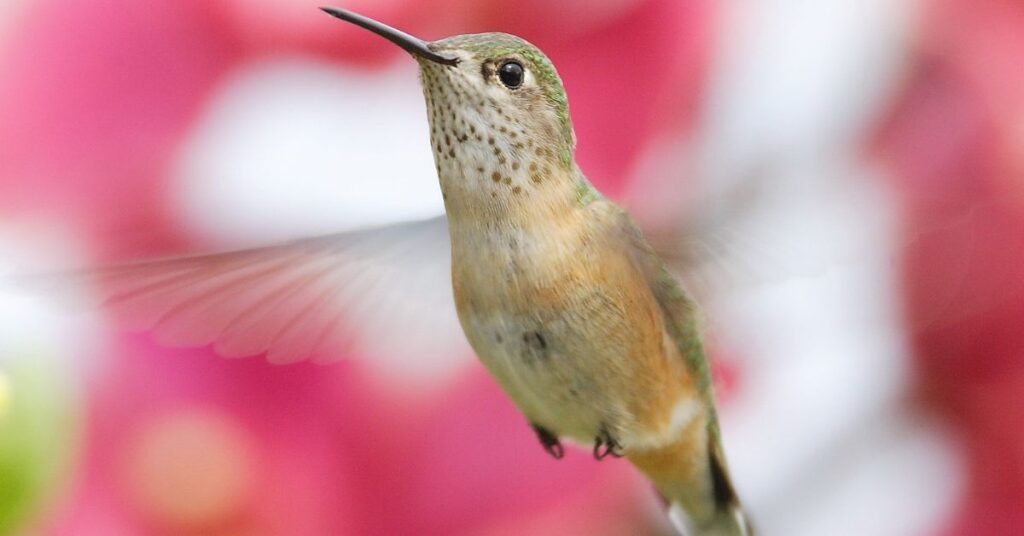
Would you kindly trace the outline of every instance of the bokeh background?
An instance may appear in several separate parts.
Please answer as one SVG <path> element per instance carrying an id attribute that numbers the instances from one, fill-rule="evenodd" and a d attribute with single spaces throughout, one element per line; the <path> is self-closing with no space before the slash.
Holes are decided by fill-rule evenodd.
<path id="1" fill-rule="evenodd" d="M 686 234 L 698 228 L 713 246 L 701 268 L 715 280 L 704 299 L 728 452 L 738 487 L 764 535 L 1010 535 L 1024 527 L 1024 32 L 1024 5 L 1010 0 L 826 1 L 740 0 L 350 0 L 343 5 L 427 38 L 495 29 L 520 34 L 549 52 L 566 82 L 579 141 L 578 159 L 594 183 L 651 229 Z M 430 355 L 410 371 L 357 360 L 276 367 L 257 359 L 223 361 L 210 351 L 161 349 L 147 334 L 125 334 L 95 314 L 70 314 L 54 297 L 27 294 L 0 286 L 0 534 L 81 535 L 670 534 L 652 490 L 623 462 L 595 462 L 584 449 L 557 463 L 544 453 L 521 417 L 473 360 Z M 428 215 L 441 211 L 414 62 L 383 40 L 324 16 L 310 3 L 292 0 L 6 0 L 0 3 L 0 274 L 223 249 Z"/>

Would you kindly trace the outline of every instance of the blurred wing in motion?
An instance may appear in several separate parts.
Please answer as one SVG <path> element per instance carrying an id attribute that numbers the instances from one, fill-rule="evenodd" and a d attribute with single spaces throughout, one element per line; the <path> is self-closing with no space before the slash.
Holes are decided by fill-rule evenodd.
<path id="1" fill-rule="evenodd" d="M 915 315 L 914 331 L 937 321 L 956 322 L 1012 300 L 1022 286 L 1009 275 L 994 280 L 989 293 L 958 294 L 975 275 L 984 256 L 973 253 L 984 246 L 1012 255 L 1019 250 L 1013 245 L 991 245 L 982 241 L 997 233 L 998 224 L 1013 225 L 1014 199 L 987 199 L 947 208 L 945 216 L 939 223 L 899 219 L 882 195 L 875 195 L 870 176 L 831 186 L 832 192 L 809 185 L 799 194 L 814 202 L 784 204 L 766 183 L 754 179 L 702 203 L 698 210 L 684 211 L 674 220 L 645 229 L 647 238 L 675 276 L 704 304 L 738 291 L 758 290 L 803 278 L 823 276 L 836 271 L 858 271 L 862 277 L 881 264 L 896 265 L 934 256 L 933 264 L 943 266 L 944 292 L 929 291 L 927 307 Z M 894 280 L 893 284 L 910 285 L 911 290 L 923 282 Z M 958 244 L 957 254 L 943 254 L 950 244 Z"/>
<path id="2" fill-rule="evenodd" d="M 450 245 L 445 218 L 441 217 L 293 242 L 278 246 L 209 255 L 142 262 L 77 274 L 71 278 L 98 291 L 103 305 L 129 330 L 152 330 L 160 343 L 181 348 L 212 345 L 216 352 L 228 358 L 266 354 L 270 363 L 290 363 L 308 359 L 324 361 L 352 354 L 399 360 L 457 354 L 472 355 L 456 318 L 450 280 Z"/>
<path id="3" fill-rule="evenodd" d="M 679 209 L 674 218 L 659 224 L 649 224 L 644 228 L 647 239 L 672 273 L 702 304 L 735 292 L 778 283 L 794 278 L 815 276 L 842 262 L 845 255 L 815 251 L 816 242 L 808 235 L 806 221 L 818 221 L 813 214 L 776 210 L 766 181 L 753 179 L 725 191 L 702 199 L 699 206 Z"/>

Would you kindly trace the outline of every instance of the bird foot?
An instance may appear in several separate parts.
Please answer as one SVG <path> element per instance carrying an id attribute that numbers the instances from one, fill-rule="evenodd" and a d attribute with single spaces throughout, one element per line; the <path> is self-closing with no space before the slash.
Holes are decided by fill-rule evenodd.
<path id="1" fill-rule="evenodd" d="M 602 427 L 600 435 L 596 437 L 593 452 L 594 457 L 600 462 L 609 456 L 616 458 L 620 458 L 624 456 L 621 445 L 610 433 L 605 427 Z"/>
<path id="2" fill-rule="evenodd" d="M 554 434 L 548 430 L 538 425 L 532 425 L 533 428 L 544 448 L 550 455 L 556 459 L 562 459 L 565 453 L 564 448 L 560 442 L 559 438 Z"/>

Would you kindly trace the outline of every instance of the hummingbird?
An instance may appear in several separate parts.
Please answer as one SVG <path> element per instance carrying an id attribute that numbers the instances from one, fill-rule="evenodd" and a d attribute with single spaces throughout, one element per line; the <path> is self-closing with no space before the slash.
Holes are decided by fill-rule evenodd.
<path id="1" fill-rule="evenodd" d="M 137 263 L 96 271 L 89 279 L 106 290 L 103 301 L 136 328 L 153 329 L 159 341 L 174 346 L 209 346 L 228 358 L 264 354 L 273 363 L 329 359 L 340 345 L 354 345 L 359 352 L 404 354 L 403 359 L 455 351 L 465 340 L 536 433 L 542 447 L 557 460 L 567 455 L 563 440 L 586 445 L 596 459 L 625 458 L 647 477 L 667 503 L 673 523 L 688 536 L 742 536 L 752 534 L 730 476 L 722 444 L 710 371 L 700 332 L 698 308 L 690 293 L 676 281 L 627 212 L 599 193 L 574 160 L 576 142 L 566 91 L 554 65 L 541 50 L 517 36 L 501 33 L 460 35 L 428 42 L 348 10 L 323 7 L 325 13 L 375 33 L 407 51 L 418 63 L 430 128 L 430 139 L 445 209 L 444 217 L 316 238 L 266 248 Z"/>

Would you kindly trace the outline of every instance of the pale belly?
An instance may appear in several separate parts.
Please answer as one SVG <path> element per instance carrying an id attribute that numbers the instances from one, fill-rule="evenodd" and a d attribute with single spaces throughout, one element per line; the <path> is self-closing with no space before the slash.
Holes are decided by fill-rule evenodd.
<path id="1" fill-rule="evenodd" d="M 591 444 L 603 431 L 625 439 L 651 430 L 653 420 L 661 420 L 657 406 L 672 405 L 680 393 L 683 372 L 669 362 L 674 360 L 666 355 L 661 317 L 657 305 L 645 284 L 621 275 L 630 273 L 619 269 L 609 276 L 607 271 L 554 270 L 549 266 L 546 278 L 540 282 L 501 276 L 466 282 L 456 291 L 460 320 L 477 355 L 532 424 L 541 426 L 558 435 Z M 615 258 L 608 261 L 614 271 Z"/>
<path id="2" fill-rule="evenodd" d="M 621 390 L 607 375 L 612 372 L 605 363 L 614 359 L 615 348 L 603 347 L 601 339 L 585 326 L 587 319 L 568 314 L 561 319 L 517 314 L 493 314 L 481 315 L 470 312 L 464 315 L 463 326 L 477 355 L 507 393 L 533 424 L 542 426 L 561 436 L 571 437 L 584 442 L 592 441 L 598 434 L 602 426 L 615 426 L 628 418 L 627 412 L 616 398 Z"/>
<path id="3" fill-rule="evenodd" d="M 671 441 L 700 404 L 699 392 L 676 345 L 667 337 L 663 312 L 645 274 L 622 239 L 613 232 L 617 227 L 589 220 L 581 213 L 578 219 L 563 219 L 559 225 L 533 225 L 451 226 L 453 252 L 452 275 L 456 306 L 463 329 L 479 358 L 530 422 L 556 435 L 591 445 L 598 436 L 612 436 L 624 447 L 651 447 Z M 599 211 L 597 202 L 589 207 Z"/>

